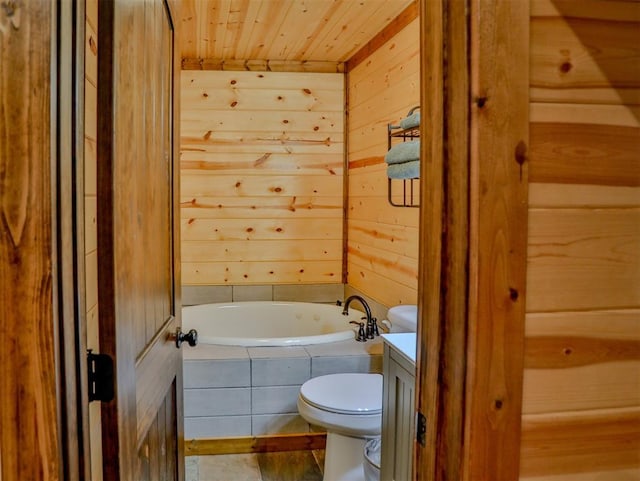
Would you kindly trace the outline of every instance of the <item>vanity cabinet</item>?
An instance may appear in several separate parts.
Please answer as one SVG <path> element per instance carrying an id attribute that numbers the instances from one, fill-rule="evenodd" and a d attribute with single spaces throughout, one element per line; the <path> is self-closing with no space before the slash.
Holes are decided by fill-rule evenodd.
<path id="1" fill-rule="evenodd" d="M 413 346 L 413 352 L 407 352 L 407 344 L 406 339 L 397 339 L 400 334 L 392 334 L 385 336 L 383 359 L 383 404 L 382 427 L 381 481 L 407 481 L 411 479 L 411 473 L 414 441 L 415 435 L 415 402 L 414 398 L 415 390 L 415 333 L 403 336 L 413 336 L 413 341 L 408 344 Z"/>

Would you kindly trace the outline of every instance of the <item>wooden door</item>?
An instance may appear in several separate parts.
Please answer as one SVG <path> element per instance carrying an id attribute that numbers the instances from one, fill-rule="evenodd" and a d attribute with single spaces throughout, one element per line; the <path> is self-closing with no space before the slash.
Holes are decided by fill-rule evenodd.
<path id="1" fill-rule="evenodd" d="M 172 338 L 180 319 L 178 252 L 176 143 L 177 133 L 175 93 L 177 89 L 176 36 L 174 20 L 178 18 L 174 7 L 161 0 L 117 0 L 99 4 L 98 101 L 98 219 L 100 351 L 113 357 L 115 366 L 115 399 L 102 405 L 104 480 L 174 480 L 183 478 L 182 429 L 182 356 Z"/>

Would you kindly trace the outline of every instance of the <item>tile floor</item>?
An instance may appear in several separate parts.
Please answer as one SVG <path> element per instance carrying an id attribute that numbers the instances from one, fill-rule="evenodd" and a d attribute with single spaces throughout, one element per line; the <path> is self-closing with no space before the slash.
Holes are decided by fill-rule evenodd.
<path id="1" fill-rule="evenodd" d="M 237 454 L 206 456 L 190 456 L 185 458 L 186 468 L 186 481 L 322 481 L 322 468 L 324 461 L 324 450 L 315 451 L 297 451 L 251 454 Z"/>

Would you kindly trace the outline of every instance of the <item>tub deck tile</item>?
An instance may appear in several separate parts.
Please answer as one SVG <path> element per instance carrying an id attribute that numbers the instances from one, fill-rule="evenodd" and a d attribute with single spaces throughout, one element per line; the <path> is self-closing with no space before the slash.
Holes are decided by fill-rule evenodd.
<path id="1" fill-rule="evenodd" d="M 303 346 L 289 346 L 287 347 L 250 347 L 247 349 L 251 359 L 278 358 L 290 358 L 295 357 L 308 358 L 309 355 Z"/>
<path id="2" fill-rule="evenodd" d="M 249 359 L 249 355 L 246 347 L 236 346 L 215 345 L 199 343 L 196 347 L 187 347 L 182 350 L 184 360 L 215 360 L 238 359 Z"/>
<path id="3" fill-rule="evenodd" d="M 364 356 L 368 355 L 375 356 L 377 355 L 382 356 L 383 350 L 383 344 L 381 336 L 364 342 L 358 342 L 354 340 L 350 340 L 323 344 L 306 345 L 304 348 L 311 357 L 322 357 L 326 356 L 330 357 L 345 356 Z"/>

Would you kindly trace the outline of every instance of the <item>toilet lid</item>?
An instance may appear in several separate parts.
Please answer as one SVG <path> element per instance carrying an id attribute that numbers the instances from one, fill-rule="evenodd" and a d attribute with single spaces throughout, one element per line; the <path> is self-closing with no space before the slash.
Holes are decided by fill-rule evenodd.
<path id="1" fill-rule="evenodd" d="M 376 414 L 382 411 L 382 374 L 368 374 L 346 373 L 344 374 L 334 374 L 316 377 L 305 382 L 300 389 L 301 397 L 310 404 L 320 409 L 342 414 Z"/>

